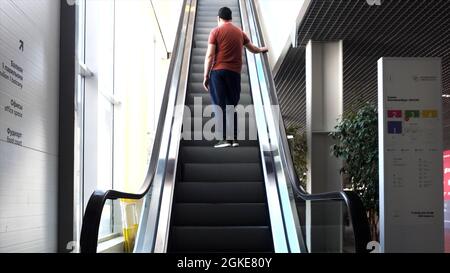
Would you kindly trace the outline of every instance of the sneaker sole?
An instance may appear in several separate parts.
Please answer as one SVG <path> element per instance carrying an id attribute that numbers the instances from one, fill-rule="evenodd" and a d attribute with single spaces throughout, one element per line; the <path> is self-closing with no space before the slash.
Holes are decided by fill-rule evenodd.
<path id="1" fill-rule="evenodd" d="M 229 147 L 232 145 L 230 144 L 223 144 L 219 145 L 215 145 L 214 147 L 217 148 L 222 148 Z"/>

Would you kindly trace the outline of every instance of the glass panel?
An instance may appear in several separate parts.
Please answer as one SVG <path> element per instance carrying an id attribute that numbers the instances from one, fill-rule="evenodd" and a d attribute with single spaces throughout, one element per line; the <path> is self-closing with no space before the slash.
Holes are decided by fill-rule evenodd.
<path id="1" fill-rule="evenodd" d="M 77 140 L 76 175 L 78 175 L 75 197 L 79 210 L 75 225 L 80 227 L 83 212 L 93 191 L 113 189 L 136 193 L 142 184 L 147 171 L 170 60 L 166 51 L 172 49 L 178 21 L 172 19 L 180 14 L 181 5 L 176 1 L 155 1 L 156 13 L 160 21 L 162 33 L 158 29 L 150 1 L 144 0 L 137 1 L 119 0 L 110 1 L 94 0 L 90 1 L 82 0 L 77 7 L 78 28 L 77 39 L 78 60 L 94 73 L 93 77 L 79 78 L 77 94 L 77 121 L 76 136 Z M 124 210 L 125 214 L 121 213 L 121 201 L 107 201 L 103 211 L 99 233 L 99 238 L 104 238 L 113 233 L 122 232 L 122 224 L 128 227 L 129 210 Z M 133 209 L 138 215 L 142 202 L 138 202 L 133 205 Z M 79 235 L 80 228 L 76 229 Z"/>
<path id="2" fill-rule="evenodd" d="M 149 156 L 152 146 L 156 120 L 158 119 L 159 111 L 155 111 L 160 102 L 156 95 L 163 92 L 159 87 L 159 77 L 157 64 L 163 55 L 159 51 L 153 23 L 151 6 L 149 1 L 116 1 L 115 18 L 115 39 L 114 43 L 115 69 L 114 85 L 116 97 L 120 100 L 120 104 L 115 109 L 114 169 L 115 189 L 130 192 L 135 192 L 139 190 L 144 180 L 147 171 Z"/>
<path id="3" fill-rule="evenodd" d="M 344 201 L 297 201 L 296 205 L 303 238 L 307 246 L 308 252 L 315 253 L 355 253 L 355 245 L 353 231 L 353 227 L 349 218 Z"/>
<path id="4" fill-rule="evenodd" d="M 85 8 L 86 15 L 85 30 L 85 64 L 94 73 L 94 77 L 85 78 L 84 107 L 83 158 L 83 201 L 85 209 L 92 192 L 96 190 L 107 190 L 113 187 L 112 165 L 113 161 L 113 139 L 114 105 L 110 102 L 114 92 L 113 80 L 114 72 L 114 1 L 85 1 Z M 102 217 L 99 235 L 99 238 L 112 233 L 112 217 L 113 213 L 111 202 L 106 203 Z"/>
<path id="5" fill-rule="evenodd" d="M 83 195 L 82 191 L 83 187 L 83 149 L 84 141 L 83 137 L 84 131 L 84 104 L 85 80 L 80 74 L 76 75 L 75 96 L 75 118 L 74 147 L 75 145 L 74 154 L 74 235 L 73 237 L 76 243 L 75 253 L 79 251 L 78 246 L 79 244 L 83 214 Z M 76 7 L 76 56 L 79 62 L 84 62 L 85 36 L 85 1 L 80 1 Z"/>
<path id="6" fill-rule="evenodd" d="M 111 216 L 112 210 L 112 200 L 108 200 L 105 204 L 102 214 L 99 231 L 99 239 L 100 239 L 111 234 L 111 228 L 112 214 Z"/>

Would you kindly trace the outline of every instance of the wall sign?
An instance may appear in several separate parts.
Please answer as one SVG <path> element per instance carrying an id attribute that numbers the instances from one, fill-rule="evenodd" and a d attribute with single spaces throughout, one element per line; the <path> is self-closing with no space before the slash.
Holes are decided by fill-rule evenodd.
<path id="1" fill-rule="evenodd" d="M 381 250 L 385 252 L 443 252 L 444 242 L 443 226 L 442 147 L 442 113 L 441 60 L 436 58 L 381 58 L 378 62 L 378 90 L 379 114 L 380 218 L 380 230 Z"/>
<path id="2" fill-rule="evenodd" d="M 59 37 L 60 1 L 48 0 L 26 1 L 0 0 L 0 188 L 3 194 L 0 198 L 0 252 L 56 252 L 57 186 L 58 144 L 59 54 Z"/>

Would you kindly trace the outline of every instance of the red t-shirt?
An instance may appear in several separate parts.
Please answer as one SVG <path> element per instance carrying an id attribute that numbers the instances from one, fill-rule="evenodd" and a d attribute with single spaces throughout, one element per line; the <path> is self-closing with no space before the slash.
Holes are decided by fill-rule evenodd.
<path id="1" fill-rule="evenodd" d="M 241 74 L 242 66 L 242 62 L 243 46 L 250 41 L 248 37 L 242 30 L 231 23 L 225 23 L 220 26 L 213 29 L 210 34 L 208 43 L 216 45 L 215 59 L 212 70 L 224 69 L 233 71 Z"/>

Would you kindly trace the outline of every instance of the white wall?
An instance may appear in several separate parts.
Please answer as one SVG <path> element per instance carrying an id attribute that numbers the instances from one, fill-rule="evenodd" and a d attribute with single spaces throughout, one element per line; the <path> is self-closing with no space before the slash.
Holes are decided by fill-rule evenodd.
<path id="1" fill-rule="evenodd" d="M 59 53 L 59 24 L 60 2 L 53 0 L 0 0 L 0 7 L 0 252 L 55 252 L 57 236 L 57 172 L 58 150 L 58 101 Z M 23 52 L 19 49 L 20 39 L 25 43 Z M 11 69 L 11 60 L 19 66 Z M 12 100 L 21 105 L 11 105 Z M 18 133 L 12 137 L 11 131 Z M 10 69 L 4 68 L 9 65 Z"/>
<path id="2" fill-rule="evenodd" d="M 272 69 L 282 53 L 294 29 L 297 17 L 305 0 L 258 0 L 256 1 L 258 8 L 260 21 L 266 45 L 269 46 L 269 61 Z"/>

